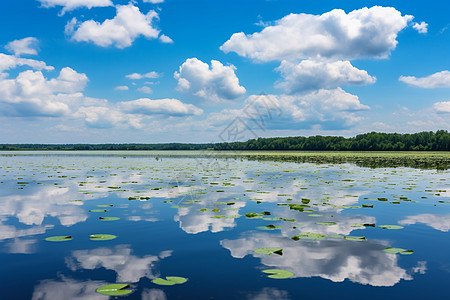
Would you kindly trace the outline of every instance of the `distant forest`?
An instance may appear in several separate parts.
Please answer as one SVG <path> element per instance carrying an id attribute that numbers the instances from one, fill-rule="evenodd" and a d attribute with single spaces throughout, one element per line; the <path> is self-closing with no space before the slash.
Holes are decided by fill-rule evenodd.
<path id="1" fill-rule="evenodd" d="M 450 133 L 445 130 L 439 130 L 435 132 L 421 132 L 412 134 L 382 133 L 373 132 L 362 134 L 349 138 L 337 136 L 283 137 L 253 139 L 243 142 L 221 143 L 190 144 L 180 143 L 146 144 L 0 144 L 0 150 L 8 151 L 15 150 L 204 150 L 211 149 L 220 151 L 235 150 L 272 151 L 278 150 L 287 151 L 315 150 L 330 151 L 450 151 Z"/>

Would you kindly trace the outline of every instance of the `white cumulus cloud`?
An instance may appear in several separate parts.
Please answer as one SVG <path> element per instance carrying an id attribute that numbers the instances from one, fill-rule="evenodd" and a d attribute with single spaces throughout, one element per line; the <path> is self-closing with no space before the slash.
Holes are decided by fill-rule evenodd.
<path id="1" fill-rule="evenodd" d="M 75 18 L 66 25 L 66 33 L 71 36 L 71 39 L 78 42 L 91 42 L 102 47 L 106 47 L 114 45 L 118 48 L 123 48 L 131 46 L 134 40 L 140 36 L 148 38 L 158 38 L 160 31 L 153 27 L 152 23 L 154 19 L 158 19 L 158 13 L 151 9 L 147 14 L 141 13 L 138 7 L 131 4 L 126 5 L 116 5 L 116 16 L 112 19 L 108 19 L 101 23 L 91 20 L 79 23 Z"/>
<path id="2" fill-rule="evenodd" d="M 191 93 L 197 96 L 211 101 L 232 100 L 246 93 L 245 88 L 239 85 L 239 80 L 235 73 L 236 68 L 232 65 L 228 66 L 224 66 L 221 62 L 215 60 L 211 60 L 211 67 L 207 64 L 196 58 L 189 58 L 179 67 L 179 71 L 174 73 L 174 77 L 178 80 L 178 90 Z"/>
<path id="3" fill-rule="evenodd" d="M 413 28 L 417 31 L 419 32 L 417 33 L 426 34 L 428 31 L 428 25 L 427 23 L 422 21 L 421 23 L 414 23 Z"/>
<path id="4" fill-rule="evenodd" d="M 278 83 L 276 87 L 284 89 L 286 93 L 290 94 L 321 89 L 333 89 L 343 85 L 363 85 L 375 83 L 376 78 L 371 76 L 364 70 L 360 70 L 356 68 L 348 61 L 337 61 L 331 62 L 319 60 L 304 60 L 297 64 L 292 63 L 284 60 L 277 69 L 281 73 L 284 80 Z"/>
<path id="5" fill-rule="evenodd" d="M 134 114 L 153 115 L 158 115 L 156 114 L 165 115 L 177 116 L 200 115 L 203 113 L 203 110 L 191 104 L 186 104 L 176 99 L 165 99 L 153 100 L 146 98 L 141 98 L 133 101 L 121 102 L 119 105 L 125 112 Z"/>
<path id="6" fill-rule="evenodd" d="M 445 101 L 447 102 L 438 102 L 433 104 L 433 107 L 436 112 L 441 113 L 450 113 L 450 101 Z"/>
<path id="7" fill-rule="evenodd" d="M 154 78 L 159 78 L 160 76 L 161 75 L 154 71 L 143 74 L 139 73 L 134 73 L 126 75 L 125 77 L 132 80 L 137 80 L 145 78 L 156 79 Z"/>
<path id="8" fill-rule="evenodd" d="M 252 58 L 257 61 L 265 62 L 269 61 L 294 60 L 316 57 L 351 59 L 368 57 L 373 58 L 386 58 L 397 45 L 397 34 L 406 27 L 413 17 L 408 15 L 402 16 L 401 12 L 391 7 L 374 6 L 370 8 L 363 8 L 346 13 L 340 9 L 335 9 L 322 15 L 300 14 L 290 14 L 275 22 L 275 25 L 265 27 L 262 31 L 247 35 L 243 32 L 235 33 L 219 48 L 226 53 L 235 52 L 240 56 Z"/>
<path id="9" fill-rule="evenodd" d="M 18 40 L 15 40 L 11 42 L 8 43 L 5 47 L 5 48 L 16 56 L 21 56 L 22 54 L 29 55 L 37 55 L 38 53 L 38 44 L 39 42 L 37 38 L 33 37 L 29 37 Z"/>
<path id="10" fill-rule="evenodd" d="M 450 88 L 450 71 L 446 70 L 424 77 L 406 76 L 399 76 L 399 80 L 410 85 L 423 88 Z"/>
<path id="11" fill-rule="evenodd" d="M 114 89 L 114 90 L 123 91 L 129 90 L 129 87 L 127 86 L 116 86 Z"/>
<path id="12" fill-rule="evenodd" d="M 280 116 L 267 123 L 267 127 L 283 129 L 307 129 L 311 128 L 322 129 L 342 129 L 349 128 L 356 125 L 362 118 L 356 115 L 357 112 L 369 109 L 369 106 L 360 103 L 358 96 L 350 94 L 339 88 L 328 90 L 323 89 L 305 94 L 289 95 L 267 95 L 278 106 L 281 112 Z M 247 102 L 251 103 L 259 95 L 253 95 L 248 98 Z"/>
<path id="13" fill-rule="evenodd" d="M 73 95 L 83 90 L 88 82 L 88 77 L 84 74 L 78 73 L 70 68 L 63 68 L 58 77 L 48 80 L 41 71 L 37 71 L 29 70 L 19 73 L 17 77 L 12 79 L 0 79 L 0 105 L 2 113 L 6 115 L 10 115 L 27 117 L 31 116 L 36 117 L 44 116 L 51 117 L 66 115 L 70 112 L 70 107 L 74 99 Z"/>
<path id="14" fill-rule="evenodd" d="M 51 7 L 62 6 L 63 7 L 61 13 L 62 14 L 63 14 L 68 11 L 70 11 L 79 8 L 85 7 L 89 9 L 93 7 L 104 7 L 113 6 L 113 4 L 111 0 L 38 0 L 42 5 L 43 7 L 47 8 Z"/>
<path id="15" fill-rule="evenodd" d="M 437 230 L 444 232 L 448 232 L 450 229 L 450 220 L 449 215 L 422 214 L 414 216 L 409 216 L 405 219 L 399 221 L 399 224 L 404 225 L 412 225 L 418 223 L 422 223 L 427 225 Z"/>
<path id="16" fill-rule="evenodd" d="M 45 62 L 31 59 L 19 58 L 15 56 L 0 53 L 0 77 L 2 76 L 1 73 L 10 69 L 13 69 L 19 66 L 28 66 L 34 69 L 39 70 L 46 70 L 50 71 L 55 69 L 51 66 L 48 66 Z"/>

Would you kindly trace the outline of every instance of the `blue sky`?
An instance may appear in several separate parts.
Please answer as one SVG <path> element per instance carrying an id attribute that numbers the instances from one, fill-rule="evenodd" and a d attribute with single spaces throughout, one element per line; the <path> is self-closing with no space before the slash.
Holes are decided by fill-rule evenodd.
<path id="1" fill-rule="evenodd" d="M 450 32 L 449 3 L 445 1 L 348 1 L 326 1 L 256 0 L 247 1 L 113 0 L 20 0 L 0 1 L 0 143 L 115 143 L 216 142 L 257 137 L 311 135 L 336 135 L 351 136 L 370 131 L 393 132 L 416 132 L 450 128 Z M 238 129 L 239 134 L 232 134 L 231 129 Z"/>

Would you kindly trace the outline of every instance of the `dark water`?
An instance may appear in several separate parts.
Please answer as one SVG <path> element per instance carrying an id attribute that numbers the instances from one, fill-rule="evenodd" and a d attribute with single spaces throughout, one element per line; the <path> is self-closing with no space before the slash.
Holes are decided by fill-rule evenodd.
<path id="1" fill-rule="evenodd" d="M 0 299 L 108 299 L 95 291 L 98 287 L 114 283 L 129 283 L 133 292 L 123 299 L 429 299 L 448 299 L 448 283 L 450 279 L 450 204 L 449 171 L 403 167 L 391 168 L 365 168 L 350 164 L 323 164 L 184 157 L 125 156 L 124 152 L 117 156 L 87 155 L 44 155 L 0 156 Z M 179 275 L 188 279 L 187 283 L 165 286 L 152 283 L 154 278 Z M 271 279 L 262 270 L 281 269 L 294 273 L 290 279 Z M 118 236 L 113 240 L 93 241 L 88 238 L 92 234 L 110 234 Z M 279 254 L 259 254 L 253 250 L 266 247 L 283 249 Z M 414 250 L 413 254 L 394 254 L 383 251 L 388 247 Z M 61 242 L 49 242 L 46 237 L 71 236 L 72 240 Z M 382 229 L 380 225 L 399 225 L 402 229 Z M 103 221 L 99 217 L 120 217 L 114 221 Z M 317 239 L 305 238 L 308 233 L 316 233 Z M 255 218 L 245 217 L 249 213 L 257 213 Z M 263 230 L 268 224 L 276 229 Z M 107 212 L 89 212 L 104 208 Z M 322 222 L 334 222 L 330 225 L 316 224 Z M 350 237 L 364 237 L 358 241 Z"/>

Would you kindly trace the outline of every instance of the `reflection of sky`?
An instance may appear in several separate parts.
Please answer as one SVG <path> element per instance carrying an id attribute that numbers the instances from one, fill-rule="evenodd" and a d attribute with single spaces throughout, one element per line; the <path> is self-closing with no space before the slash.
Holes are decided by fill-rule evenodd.
<path id="1" fill-rule="evenodd" d="M 116 282 L 138 282 L 140 279 L 145 277 L 151 279 L 157 277 L 154 265 L 162 259 L 171 255 L 172 251 L 166 251 L 162 252 L 157 256 L 148 255 L 141 257 L 133 255 L 130 246 L 126 245 L 119 245 L 111 249 L 109 248 L 98 248 L 90 250 L 77 250 L 72 252 L 72 256 L 66 258 L 66 265 L 73 271 L 84 269 L 92 270 L 102 268 L 115 271 L 117 274 Z"/>
<path id="2" fill-rule="evenodd" d="M 411 280 L 411 276 L 402 268 L 398 266 L 398 256 L 383 251 L 386 247 L 385 243 L 371 240 L 363 242 L 342 240 L 343 239 L 312 241 L 296 241 L 265 233 L 247 233 L 241 238 L 234 240 L 222 240 L 221 245 L 230 251 L 232 256 L 236 258 L 242 258 L 249 254 L 261 259 L 262 264 L 268 267 L 288 270 L 294 273 L 296 277 L 312 277 L 317 276 L 337 282 L 341 282 L 347 279 L 353 282 L 375 286 L 393 286 L 402 279 Z M 254 249 L 266 247 L 279 247 L 283 249 L 283 256 L 275 255 L 255 254 Z"/>
<path id="3" fill-rule="evenodd" d="M 58 299 L 71 300 L 80 300 L 84 299 L 95 300 L 104 300 L 105 296 L 95 292 L 99 286 L 107 285 L 108 283 L 101 281 L 81 281 L 69 278 L 62 277 L 61 279 L 53 280 L 42 280 L 35 288 L 32 296 L 32 300 L 54 300 Z"/>
<path id="4" fill-rule="evenodd" d="M 421 215 L 409 216 L 404 219 L 399 221 L 399 224 L 404 225 L 412 225 L 418 223 L 422 223 L 427 225 L 437 230 L 444 232 L 448 232 L 450 229 L 450 215 L 423 214 L 419 214 Z"/>

